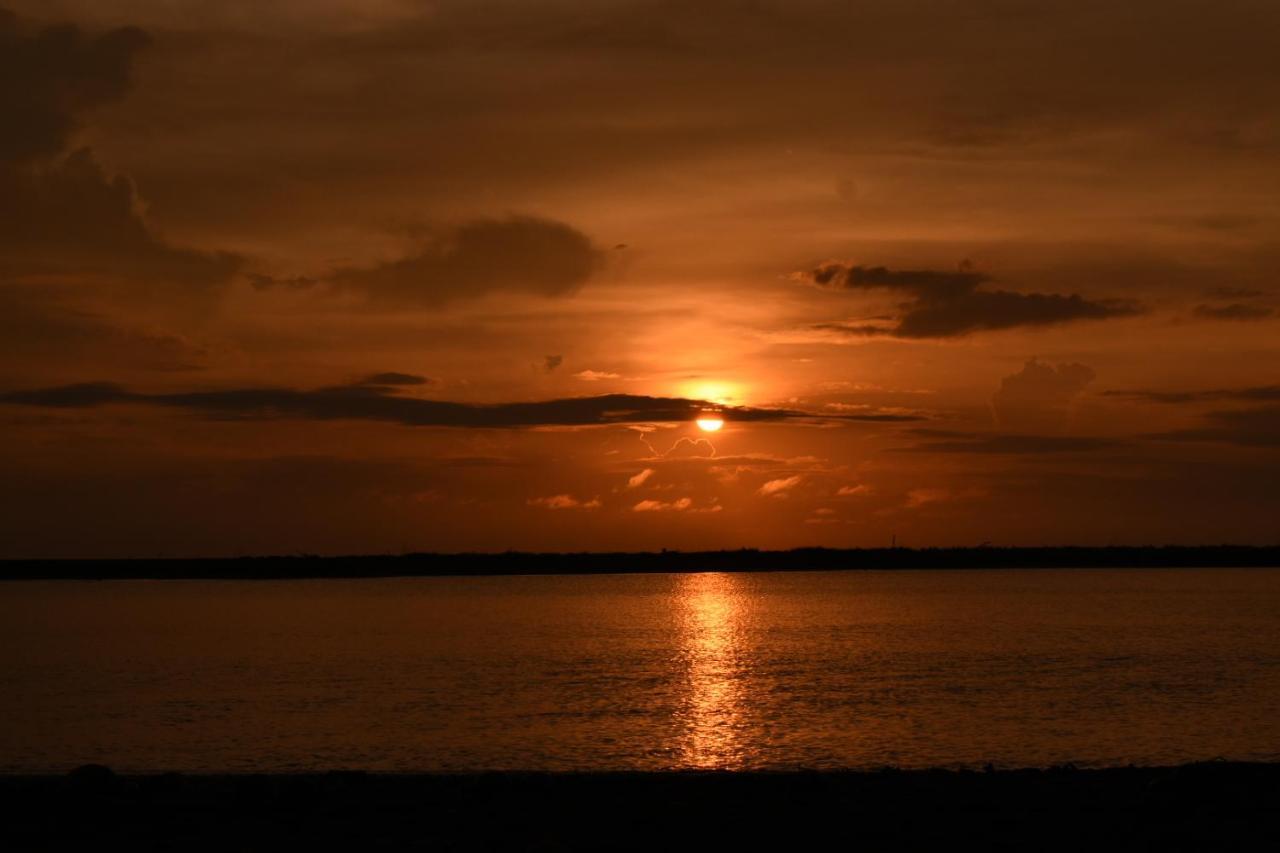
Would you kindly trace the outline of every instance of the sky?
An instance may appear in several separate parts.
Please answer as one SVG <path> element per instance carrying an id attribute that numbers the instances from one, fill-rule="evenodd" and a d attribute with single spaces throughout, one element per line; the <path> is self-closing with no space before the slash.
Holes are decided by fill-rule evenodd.
<path id="1" fill-rule="evenodd" d="M 1280 540 L 1280 77 L 1280 5 L 1267 1 L 938 0 L 222 0 L 0 0 L 0 557 L 126 557 L 530 550 L 635 550 L 805 546 L 1270 543 Z"/>

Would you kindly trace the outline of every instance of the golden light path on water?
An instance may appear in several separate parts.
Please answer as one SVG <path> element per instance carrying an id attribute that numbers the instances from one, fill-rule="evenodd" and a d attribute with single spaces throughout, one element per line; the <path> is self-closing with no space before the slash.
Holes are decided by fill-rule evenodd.
<path id="1" fill-rule="evenodd" d="M 741 578 L 732 574 L 702 573 L 679 576 L 677 599 L 681 653 L 687 667 L 688 693 L 680 713 L 683 735 L 680 752 L 682 765 L 699 768 L 729 768 L 742 765 L 747 752 L 743 737 L 748 659 L 744 641 L 747 605 L 740 589 Z"/>

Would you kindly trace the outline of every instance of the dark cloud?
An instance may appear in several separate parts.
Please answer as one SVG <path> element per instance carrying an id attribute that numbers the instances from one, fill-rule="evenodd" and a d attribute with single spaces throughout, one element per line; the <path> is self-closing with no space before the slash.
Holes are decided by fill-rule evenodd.
<path id="1" fill-rule="evenodd" d="M 395 372 L 384 372 L 371 375 L 362 379 L 357 384 L 363 386 L 421 386 L 434 383 L 431 379 L 419 375 Z"/>
<path id="2" fill-rule="evenodd" d="M 1156 403 L 1175 404 L 1228 401 L 1255 402 L 1280 401 L 1280 384 L 1231 389 L 1213 389 L 1186 391 L 1120 390 L 1109 390 L 1101 393 L 1105 396 L 1119 397 Z"/>
<path id="3" fill-rule="evenodd" d="M 1250 321 L 1266 319 L 1275 315 L 1275 311 L 1268 307 L 1243 303 L 1233 303 L 1224 305 L 1214 305 L 1202 304 L 1195 307 L 1194 313 L 1197 317 L 1214 320 L 1243 321 Z"/>
<path id="4" fill-rule="evenodd" d="M 1261 297 L 1267 295 L 1263 291 L 1251 288 L 1221 286 L 1212 289 L 1205 294 L 1213 298 L 1224 299 L 1247 299 Z"/>
<path id="5" fill-rule="evenodd" d="M 1105 438 L 1019 434 L 989 434 L 920 429 L 911 432 L 926 440 L 921 443 L 902 449 L 902 452 L 929 453 L 1027 455 L 1089 452 L 1107 449 L 1117 446 L 1118 442 Z"/>
<path id="6" fill-rule="evenodd" d="M 504 219 L 483 219 L 461 225 L 443 239 L 411 256 L 369 268 L 352 268 L 336 271 L 328 280 L 335 287 L 360 293 L 374 301 L 427 305 L 435 305 L 496 292 L 521 292 L 548 297 L 565 296 L 575 292 L 590 279 L 600 265 L 600 253 L 586 236 L 567 224 L 534 217 L 515 216 Z"/>
<path id="7" fill-rule="evenodd" d="M 815 420 L 825 421 L 844 421 L 878 423 L 897 423 L 916 422 L 929 419 L 925 415 L 913 413 L 869 411 L 854 413 L 839 413 L 835 414 L 827 413 L 813 416 Z"/>
<path id="8" fill-rule="evenodd" d="M 86 147 L 64 155 L 87 110 L 125 95 L 130 88 L 133 59 L 149 39 L 140 29 L 125 28 L 90 37 L 69 24 L 28 31 L 13 14 L 0 10 L 0 272 L 11 274 L 103 274 L 119 276 L 144 289 L 174 282 L 205 287 L 228 280 L 238 267 L 241 259 L 228 253 L 208 253 L 173 247 L 155 234 L 141 216 L 134 185 L 127 177 L 109 175 Z"/>
<path id="9" fill-rule="evenodd" d="M 1209 411 L 1203 415 L 1204 422 L 1202 426 L 1149 434 L 1144 437 L 1170 441 L 1213 441 L 1248 446 L 1280 446 L 1280 384 L 1229 389 L 1208 389 L 1188 391 L 1116 390 L 1104 392 L 1105 395 L 1145 402 L 1177 405 L 1186 404 L 1231 402 L 1261 404 L 1249 408 Z"/>
<path id="10" fill-rule="evenodd" d="M 882 267 L 867 267 L 835 263 L 821 266 L 809 272 L 798 274 L 798 278 L 823 288 L 848 291 L 887 290 L 910 294 L 911 300 L 901 304 L 894 325 L 824 323 L 817 328 L 860 336 L 885 335 L 912 339 L 957 337 L 977 331 L 1053 325 L 1072 321 L 1130 316 L 1140 313 L 1139 305 L 1131 300 L 1113 299 L 1091 300 L 1078 295 L 1047 294 L 978 289 L 990 278 L 965 266 L 954 272 L 923 270 L 892 270 Z"/>
<path id="11" fill-rule="evenodd" d="M 62 153 L 73 133 L 79 129 L 82 115 L 92 108 L 121 97 L 130 89 L 134 55 L 149 42 L 147 35 L 137 28 L 121 28 L 91 37 L 72 25 L 49 26 L 34 32 L 25 32 L 15 14 L 0 8 L 0 164 L 15 164 Z"/>
<path id="12" fill-rule="evenodd" d="M 203 347 L 178 334 L 131 325 L 93 311 L 73 309 L 62 304 L 43 288 L 0 286 L 0 363 L 7 363 L 45 366 L 56 363 L 84 364 L 91 363 L 119 368 L 166 371 L 199 369 L 205 366 L 208 354 Z"/>
<path id="13" fill-rule="evenodd" d="M 155 234 L 139 213 L 134 184 L 125 176 L 110 177 L 88 149 L 81 149 L 58 161 L 31 169 L 0 169 L 0 271 L 8 274 L 105 275 L 120 278 L 141 295 L 197 293 L 228 281 L 243 262 L 237 255 L 174 247 Z"/>
<path id="14" fill-rule="evenodd" d="M 533 426 L 580 426 L 630 423 L 691 421 L 710 405 L 707 401 L 620 394 L 546 401 L 484 405 L 422 399 L 395 395 L 395 388 L 362 384 L 307 390 L 269 388 L 154 394 L 132 392 L 117 384 L 96 382 L 0 394 L 0 403 L 59 408 L 83 408 L 114 404 L 133 404 L 189 410 L 224 419 L 258 419 L 295 418 L 317 420 L 357 419 L 383 421 L 415 426 L 502 428 Z M 717 407 L 729 421 L 769 421 L 800 417 L 803 413 L 788 410 L 740 407 Z"/>
<path id="15" fill-rule="evenodd" d="M 317 286 L 321 282 L 317 279 L 303 276 L 277 277 L 260 273 L 249 273 L 246 277 L 252 288 L 256 290 L 268 290 L 278 288 L 293 290 L 304 290 Z"/>
<path id="16" fill-rule="evenodd" d="M 1094 371 L 1088 366 L 1077 363 L 1050 365 L 1032 358 L 1016 373 L 1005 377 L 991 400 L 998 425 L 1007 429 L 1054 431 L 1065 426 L 1073 404 L 1095 377 Z"/>
<path id="17" fill-rule="evenodd" d="M 562 355 L 548 355 L 544 357 L 543 368 L 547 374 L 553 372 L 563 364 L 564 358 Z"/>
<path id="18" fill-rule="evenodd" d="M 817 268 L 807 275 L 814 284 L 824 287 L 843 289 L 897 289 L 911 291 L 923 297 L 934 297 L 957 296 L 974 290 L 977 286 L 990 280 L 988 276 L 962 265 L 961 269 L 953 272 L 926 270 L 891 270 L 885 267 L 869 267 L 832 263 Z"/>
<path id="19" fill-rule="evenodd" d="M 1280 405 L 1270 405 L 1255 408 L 1209 412 L 1205 415 L 1206 425 L 1199 427 L 1151 434 L 1145 437 L 1167 441 L 1203 441 L 1218 442 L 1255 447 L 1280 447 Z"/>

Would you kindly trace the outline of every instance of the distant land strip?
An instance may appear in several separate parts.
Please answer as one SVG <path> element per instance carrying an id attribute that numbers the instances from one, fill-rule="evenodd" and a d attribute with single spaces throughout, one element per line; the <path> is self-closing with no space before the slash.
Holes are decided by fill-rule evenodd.
<path id="1" fill-rule="evenodd" d="M 655 573 L 899 570 L 1280 567 L 1280 546 L 1211 546 L 999 547 L 830 549 L 683 551 L 589 553 L 504 552 L 500 553 L 428 553 L 324 557 L 308 555 L 227 558 L 14 560 L 0 561 L 0 580 L 77 579 L 294 579 Z"/>

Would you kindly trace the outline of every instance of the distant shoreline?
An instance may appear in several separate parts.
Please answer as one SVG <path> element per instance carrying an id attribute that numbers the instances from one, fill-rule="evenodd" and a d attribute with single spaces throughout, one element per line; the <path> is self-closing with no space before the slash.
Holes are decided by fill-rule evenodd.
<path id="1" fill-rule="evenodd" d="M 651 573 L 839 571 L 862 570 L 1061 569 L 1136 568 L 1280 568 L 1280 546 L 1219 546 L 1172 546 L 905 548 L 842 549 L 806 548 L 781 551 L 753 550 L 566 553 L 511 552 L 348 556 L 287 556 L 189 559 L 19 560 L 0 561 L 0 580 L 214 579 L 245 580 L 394 578 L 399 577 L 461 577 Z"/>

